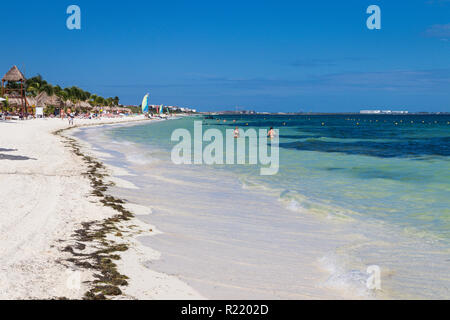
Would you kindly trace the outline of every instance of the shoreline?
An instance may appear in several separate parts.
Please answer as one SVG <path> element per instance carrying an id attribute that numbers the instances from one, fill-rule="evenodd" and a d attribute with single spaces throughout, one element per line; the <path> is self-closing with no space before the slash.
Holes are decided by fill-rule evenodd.
<path id="1" fill-rule="evenodd" d="M 0 205 L 0 211 L 8 213 L 0 217 L 1 239 L 0 299 L 168 299 L 203 299 L 200 295 L 176 278 L 146 269 L 142 264 L 144 260 L 157 257 L 159 253 L 141 249 L 135 237 L 146 233 L 151 234 L 154 228 L 138 221 L 130 210 L 126 209 L 124 201 L 112 197 L 105 193 L 114 182 L 105 182 L 109 174 L 105 166 L 81 146 L 69 133 L 73 129 L 90 126 L 110 125 L 149 121 L 144 117 L 114 120 L 108 119 L 95 123 L 90 120 L 78 120 L 79 124 L 68 128 L 66 121 L 58 119 L 43 119 L 20 122 L 0 123 L 0 176 L 4 176 L 0 182 L 0 188 L 8 191 Z M 21 189 L 27 185 L 36 192 L 25 193 L 21 198 Z M 19 151 L 24 155 L 16 156 L 11 154 Z M 20 200 L 32 207 L 20 205 Z M 7 138 L 4 133 L 14 133 Z M 16 223 L 17 228 L 7 228 Z M 52 186 L 48 179 L 55 180 Z M 145 277 L 145 281 L 140 280 L 140 276 Z"/>
<path id="2" fill-rule="evenodd" d="M 82 141 L 71 134 L 63 135 L 73 129 L 82 129 L 93 125 L 89 125 L 73 128 L 69 128 L 54 133 L 65 139 L 70 146 L 73 152 L 84 160 L 89 169 L 86 173 L 91 183 L 94 195 L 101 199 L 100 203 L 117 211 L 115 215 L 103 220 L 83 223 L 81 229 L 76 230 L 75 245 L 64 248 L 75 257 L 68 260 L 76 266 L 96 270 L 95 280 L 91 283 L 91 289 L 85 293 L 84 299 L 101 300 L 109 298 L 140 299 L 205 299 L 187 285 L 174 277 L 161 273 L 155 272 L 142 265 L 147 261 L 159 258 L 159 252 L 144 246 L 137 240 L 138 236 L 150 236 L 160 233 L 155 227 L 140 220 L 135 215 L 137 211 L 145 211 L 147 208 L 132 204 L 125 199 L 114 197 L 107 193 L 109 187 L 118 185 L 116 179 L 105 164 L 93 155 L 91 147 L 86 145 L 86 141 Z M 100 126 L 125 125 L 135 125 L 137 121 L 125 121 L 116 123 L 104 123 Z M 94 245 L 90 253 L 84 253 L 85 247 L 80 251 L 79 243 L 85 244 L 86 241 Z M 94 262 L 86 265 L 86 259 Z"/>

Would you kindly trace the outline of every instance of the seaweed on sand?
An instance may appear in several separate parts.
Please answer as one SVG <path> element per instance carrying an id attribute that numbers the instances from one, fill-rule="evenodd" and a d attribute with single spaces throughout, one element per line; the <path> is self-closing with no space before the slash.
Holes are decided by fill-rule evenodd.
<path id="1" fill-rule="evenodd" d="M 103 164 L 92 157 L 82 154 L 80 146 L 75 139 L 62 135 L 62 132 L 68 129 L 62 129 L 53 133 L 60 136 L 68 147 L 87 164 L 87 170 L 84 174 L 89 178 L 92 189 L 92 195 L 98 197 L 100 202 L 105 206 L 113 208 L 118 213 L 111 217 L 100 221 L 95 221 L 85 222 L 81 224 L 81 228 L 75 231 L 73 235 L 76 241 L 75 245 L 68 245 L 62 250 L 72 254 L 72 258 L 66 260 L 80 268 L 89 269 L 94 270 L 94 274 L 95 280 L 90 282 L 90 289 L 84 294 L 84 299 L 93 300 L 103 300 L 108 299 L 108 296 L 117 296 L 122 295 L 122 291 L 119 287 L 128 285 L 127 276 L 120 273 L 115 262 L 121 258 L 118 253 L 128 250 L 128 245 L 123 243 L 119 244 L 111 240 L 108 240 L 108 235 L 122 236 L 123 231 L 119 224 L 125 221 L 129 221 L 134 215 L 123 206 L 124 201 L 106 194 L 105 193 L 111 184 L 105 183 L 104 179 L 107 175 Z M 93 252 L 83 253 L 86 248 L 86 243 L 92 244 L 95 249 Z"/>

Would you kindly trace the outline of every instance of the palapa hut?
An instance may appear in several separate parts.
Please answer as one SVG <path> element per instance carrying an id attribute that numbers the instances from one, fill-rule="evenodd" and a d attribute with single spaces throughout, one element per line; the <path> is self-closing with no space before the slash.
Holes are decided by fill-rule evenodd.
<path id="1" fill-rule="evenodd" d="M 65 106 L 71 108 L 75 107 L 75 104 L 70 100 L 66 100 L 65 102 Z"/>
<path id="2" fill-rule="evenodd" d="M 35 103 L 34 103 L 36 107 L 47 107 L 49 98 L 48 94 L 45 91 L 40 93 L 35 97 Z"/>
<path id="3" fill-rule="evenodd" d="M 61 98 L 55 95 L 50 96 L 44 91 L 40 93 L 35 97 L 35 105 L 38 107 L 47 107 L 49 106 L 60 107 L 64 106 L 64 103 Z"/>
<path id="4" fill-rule="evenodd" d="M 4 96 L 8 97 L 8 104 L 11 106 L 18 107 L 22 108 L 24 100 L 24 98 L 20 97 L 12 97 L 11 95 L 7 94 Z M 26 106 L 29 107 L 35 104 L 34 101 L 35 100 L 31 97 L 25 97 Z"/>
<path id="5" fill-rule="evenodd" d="M 64 107 L 64 103 L 61 98 L 55 95 L 50 96 L 44 91 L 33 97 L 26 97 L 28 106 L 31 106 L 31 108 L 38 107 L 45 108 L 43 109 L 50 107 L 54 107 L 53 113 L 55 111 L 59 114 L 59 110 Z"/>
<path id="6" fill-rule="evenodd" d="M 64 102 L 61 98 L 56 95 L 53 95 L 48 99 L 47 104 L 48 105 L 56 107 L 62 107 L 64 106 Z"/>
<path id="7" fill-rule="evenodd" d="M 1 94 L 8 97 L 8 102 L 14 105 L 20 106 L 23 113 L 26 114 L 28 111 L 28 102 L 25 94 L 25 90 L 24 86 L 26 79 L 20 70 L 14 65 L 5 75 L 2 79 L 2 85 Z"/>
<path id="8" fill-rule="evenodd" d="M 85 101 L 79 101 L 75 104 L 75 108 L 78 108 L 88 110 L 92 110 L 92 105 Z"/>
<path id="9" fill-rule="evenodd" d="M 131 114 L 132 112 L 130 108 L 120 107 L 112 107 L 111 110 L 113 112 L 127 114 Z"/>

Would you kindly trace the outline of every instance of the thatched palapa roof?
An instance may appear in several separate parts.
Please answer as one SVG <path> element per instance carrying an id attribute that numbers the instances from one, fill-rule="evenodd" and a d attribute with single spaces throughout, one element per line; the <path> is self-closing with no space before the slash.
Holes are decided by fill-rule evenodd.
<path id="1" fill-rule="evenodd" d="M 76 103 L 75 106 L 76 107 L 90 109 L 92 109 L 92 107 L 88 102 L 84 101 L 80 101 Z"/>
<path id="2" fill-rule="evenodd" d="M 20 81 L 24 81 L 26 80 L 25 77 L 19 69 L 14 65 L 5 75 L 2 80 L 5 81 L 15 82 Z"/>
<path id="3" fill-rule="evenodd" d="M 70 108 L 75 107 L 75 104 L 70 100 L 66 100 L 65 102 L 65 106 L 68 107 L 72 107 Z"/>
<path id="4" fill-rule="evenodd" d="M 112 110 L 110 111 L 115 111 L 121 113 L 131 113 L 131 109 L 130 108 L 120 107 L 114 107 L 110 109 Z"/>
<path id="5" fill-rule="evenodd" d="M 65 103 L 65 104 L 67 107 L 76 108 L 83 108 L 92 109 L 92 107 L 88 102 L 84 101 L 78 101 L 74 102 L 70 100 L 67 100 Z"/>
<path id="6" fill-rule="evenodd" d="M 36 106 L 44 107 L 49 106 L 55 106 L 57 107 L 63 105 L 63 101 L 58 96 L 54 95 L 50 96 L 44 91 L 42 92 L 36 96 Z"/>
<path id="7" fill-rule="evenodd" d="M 39 107 L 43 107 L 47 106 L 49 98 L 49 97 L 46 92 L 41 92 L 33 99 L 35 100 L 34 102 L 35 106 Z"/>
<path id="8" fill-rule="evenodd" d="M 23 99 L 20 97 L 8 97 L 8 104 L 11 106 L 22 106 L 23 103 Z M 26 100 L 28 105 L 32 105 L 32 102 L 30 98 L 26 97 Z M 9 96 L 7 95 L 6 95 L 4 96 Z"/>

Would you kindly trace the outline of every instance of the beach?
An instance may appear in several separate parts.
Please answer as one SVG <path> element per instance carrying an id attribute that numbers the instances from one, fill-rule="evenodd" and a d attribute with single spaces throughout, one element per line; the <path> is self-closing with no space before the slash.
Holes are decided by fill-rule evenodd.
<path id="1" fill-rule="evenodd" d="M 0 301 L 143 301 L 151 316 L 162 311 L 166 318 L 246 316 L 277 318 L 300 312 L 299 302 L 313 300 L 450 300 L 450 0 L 398 1 L 313 1 L 141 2 L 81 1 L 74 3 L 25 1 L 2 2 L 2 52 L 0 56 Z"/>
<path id="2" fill-rule="evenodd" d="M 93 221 L 102 221 L 117 214 L 116 210 L 100 202 L 100 198 L 92 194 L 93 190 L 91 182 L 86 174 L 88 166 L 81 156 L 74 153 L 73 149 L 61 135 L 55 135 L 56 131 L 68 128 L 67 120 L 55 119 L 39 119 L 28 121 L 0 121 L 0 283 L 0 299 L 82 299 L 92 286 L 97 270 L 79 267 L 69 261 L 75 257 L 68 248 L 74 241 L 74 232 L 82 227 L 82 223 Z M 128 250 L 122 253 L 122 260 L 117 262 L 119 270 L 124 269 L 129 278 L 127 288 L 119 297 L 126 299 L 202 298 L 199 294 L 174 277 L 151 271 L 142 267 L 139 260 L 155 257 L 159 254 L 146 248 L 144 253 L 130 234 L 122 243 L 127 243 Z M 75 126 L 92 125 L 115 122 L 144 121 L 144 117 L 135 117 L 97 120 L 75 120 Z M 89 241 L 81 245 L 78 241 L 78 247 L 85 251 L 95 251 L 98 243 Z M 108 241 L 114 241 L 114 235 L 109 235 Z M 150 227 L 140 226 L 148 231 Z M 134 230 L 138 228 L 134 222 Z M 134 211 L 140 210 L 134 206 Z"/>

